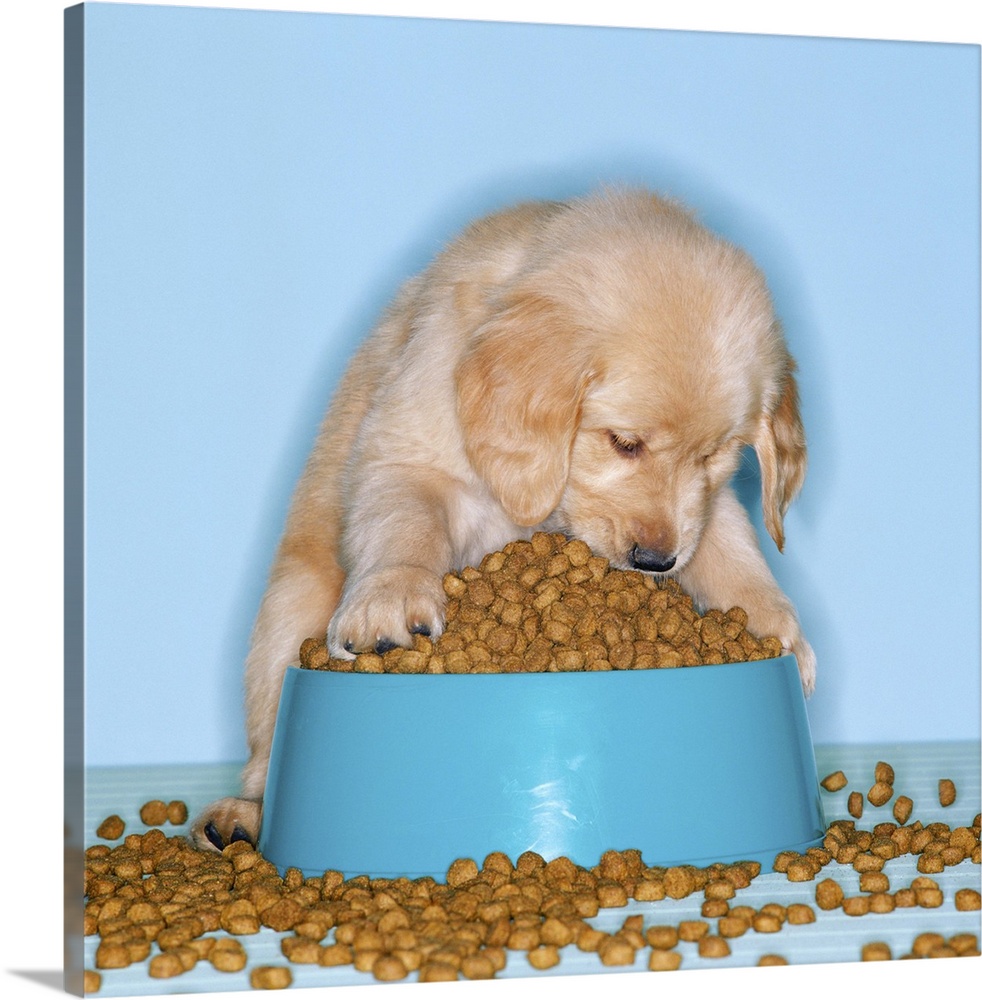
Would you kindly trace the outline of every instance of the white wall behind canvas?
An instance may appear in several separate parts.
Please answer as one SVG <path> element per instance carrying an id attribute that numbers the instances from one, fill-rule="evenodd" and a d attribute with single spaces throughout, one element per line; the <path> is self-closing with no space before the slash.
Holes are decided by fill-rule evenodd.
<path id="1" fill-rule="evenodd" d="M 343 366 L 395 289 L 473 216 L 520 198 L 575 196 L 602 182 L 642 183 L 688 200 L 706 223 L 748 249 L 766 271 L 798 365 L 812 464 L 803 495 L 788 517 L 785 555 L 762 542 L 777 576 L 796 603 L 819 658 L 819 688 L 808 708 L 816 742 L 979 738 L 979 553 L 979 51 L 977 47 L 114 5 L 85 4 L 85 739 L 90 765 L 242 759 L 241 667 L 253 615 L 296 477 Z"/>

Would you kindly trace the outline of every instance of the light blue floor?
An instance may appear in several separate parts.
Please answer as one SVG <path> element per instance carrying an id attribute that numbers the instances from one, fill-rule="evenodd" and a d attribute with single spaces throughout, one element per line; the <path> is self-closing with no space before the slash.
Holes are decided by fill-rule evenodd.
<path id="1" fill-rule="evenodd" d="M 966 931 L 980 936 L 980 911 L 956 911 L 954 893 L 963 886 L 980 890 L 980 867 L 967 860 L 933 877 L 944 892 L 944 902 L 938 909 L 909 908 L 851 918 L 841 910 L 826 912 L 814 905 L 815 882 L 792 883 L 779 873 L 762 874 L 729 903 L 759 907 L 767 903 L 808 902 L 816 912 L 816 923 L 783 927 L 778 933 L 749 933 L 729 941 L 731 955 L 722 959 L 699 958 L 695 943 L 681 943 L 682 970 L 754 966 L 762 954 L 779 953 L 792 964 L 858 961 L 864 942 L 886 941 L 895 959 L 908 952 L 916 935 L 929 930 L 947 937 Z M 982 801 L 978 744 L 946 743 L 816 747 L 818 778 L 838 769 L 844 771 L 850 783 L 838 793 L 822 792 L 827 821 L 849 818 L 845 804 L 850 790 L 864 793 L 865 814 L 857 825 L 868 830 L 877 822 L 892 821 L 892 802 L 876 810 L 865 799 L 877 760 L 889 762 L 895 769 L 895 791 L 914 799 L 913 821 L 944 822 L 951 827 L 971 825 Z M 185 801 L 192 815 L 210 800 L 237 791 L 238 765 L 93 769 L 86 773 L 85 846 L 98 842 L 94 831 L 105 817 L 115 812 L 125 820 L 128 833 L 145 831 L 137 812 L 143 803 L 154 798 Z M 286 963 L 280 949 L 281 934 L 264 928 L 259 934 L 242 939 L 250 964 L 240 973 L 219 973 L 204 961 L 177 979 L 157 980 L 148 977 L 145 962 L 120 970 L 102 970 L 101 996 L 155 995 L 249 989 L 250 966 Z M 702 893 L 682 899 L 643 903 L 630 901 L 627 907 L 602 911 L 591 923 L 604 930 L 616 930 L 630 914 L 642 914 L 646 926 L 701 918 Z M 573 946 L 563 950 L 560 964 L 548 972 L 533 971 L 522 953 L 509 953 L 508 965 L 498 978 L 642 971 L 647 968 L 647 949 L 640 950 L 634 967 L 606 969 L 595 954 L 582 953 Z M 293 964 L 293 986 L 349 985 L 374 981 L 349 967 L 332 969 Z M 906 855 L 886 863 L 892 891 L 907 885 L 917 876 L 916 858 Z M 832 863 L 818 878 L 835 877 L 847 895 L 859 894 L 859 875 L 850 867 Z M 955 804 L 943 809 L 938 802 L 937 785 L 939 778 L 951 778 L 959 789 Z M 85 967 L 93 969 L 97 938 L 89 937 L 83 943 Z M 185 832 L 184 828 L 164 826 L 169 835 Z"/>

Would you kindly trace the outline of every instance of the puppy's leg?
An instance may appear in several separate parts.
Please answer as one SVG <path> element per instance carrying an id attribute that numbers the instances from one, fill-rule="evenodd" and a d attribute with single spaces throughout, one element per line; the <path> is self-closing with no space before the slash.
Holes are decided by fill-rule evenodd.
<path id="1" fill-rule="evenodd" d="M 382 652 L 398 646 L 410 646 L 414 632 L 437 638 L 443 631 L 445 600 L 442 577 L 452 566 L 455 547 L 452 536 L 454 481 L 433 470 L 416 470 L 406 465 L 367 471 L 353 500 L 342 541 L 347 578 L 341 600 L 327 631 L 330 655 L 347 659 L 362 651 Z"/>
<path id="2" fill-rule="evenodd" d="M 199 848 L 220 850 L 232 841 L 244 839 L 254 844 L 258 836 L 262 813 L 262 803 L 282 679 L 287 666 L 297 662 L 300 645 L 309 636 L 324 636 L 331 612 L 336 605 L 342 582 L 340 569 L 316 565 L 308 558 L 288 556 L 281 558 L 274 569 L 270 585 L 261 603 L 245 668 L 246 708 L 246 726 L 250 755 L 242 774 L 242 797 L 225 798 L 211 804 L 192 822 L 190 837 Z"/>
<path id="3" fill-rule="evenodd" d="M 725 609 L 740 605 L 748 614 L 748 630 L 760 636 L 774 635 L 780 639 L 784 648 L 796 656 L 801 682 L 806 695 L 810 695 L 815 687 L 816 657 L 803 636 L 794 606 L 779 588 L 760 550 L 756 534 L 748 514 L 730 488 L 726 488 L 718 494 L 696 553 L 678 574 L 679 582 L 701 606 Z"/>

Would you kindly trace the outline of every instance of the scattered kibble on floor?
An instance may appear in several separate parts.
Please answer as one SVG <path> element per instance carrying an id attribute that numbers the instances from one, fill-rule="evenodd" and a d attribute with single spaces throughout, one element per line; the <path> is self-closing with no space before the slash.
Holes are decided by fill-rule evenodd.
<path id="1" fill-rule="evenodd" d="M 204 961 L 223 974 L 246 971 L 254 989 L 284 989 L 293 983 L 291 965 L 350 966 L 381 982 L 494 978 L 517 953 L 523 953 L 531 974 L 561 966 L 564 948 L 594 954 L 601 966 L 671 971 L 684 967 L 686 949 L 706 960 L 725 962 L 732 954 L 731 942 L 746 935 L 780 935 L 834 910 L 855 918 L 911 907 L 934 911 L 943 905 L 946 895 L 933 875 L 966 862 L 980 864 L 980 814 L 969 824 L 907 822 L 913 802 L 904 795 L 893 797 L 895 776 L 891 765 L 878 761 L 867 801 L 894 818 L 858 827 L 857 817 L 830 822 L 821 847 L 777 852 L 772 868 L 806 893 L 799 902 L 752 907 L 739 904 L 739 893 L 762 873 L 759 862 L 664 866 L 648 865 L 636 849 L 609 850 L 590 868 L 563 858 L 547 859 L 529 850 L 515 859 L 494 851 L 481 861 L 461 857 L 450 864 L 444 879 L 346 877 L 334 870 L 311 878 L 292 868 L 282 874 L 246 841 L 232 843 L 220 854 L 198 851 L 182 836 L 168 836 L 160 826 L 186 823 L 187 809 L 182 801 L 147 800 L 138 810 L 149 831 L 124 835 L 125 822 L 113 813 L 96 827 L 101 841 L 86 850 L 84 932 L 98 937 L 93 969 L 84 970 L 84 992 L 99 993 L 105 972 L 143 963 L 150 978 L 175 979 Z M 863 942 L 858 956 L 863 962 L 904 958 L 970 957 L 980 955 L 977 934 L 924 931 L 898 956 L 882 939 Z M 248 940 L 265 927 L 281 933 L 283 964 L 249 965 Z M 659 902 L 658 922 L 630 912 L 615 931 L 602 931 L 588 922 L 601 911 L 629 907 L 631 902 Z M 892 859 L 916 855 L 918 875 L 907 885 L 894 885 L 885 868 Z M 672 901 L 702 894 L 702 919 L 670 920 Z M 980 910 L 980 890 L 963 885 L 952 892 L 956 912 Z M 821 782 L 833 794 L 847 787 L 845 775 L 837 770 Z M 949 778 L 938 783 L 941 805 L 952 805 L 956 794 Z M 843 865 L 859 873 L 859 894 L 844 889 Z M 760 955 L 758 965 L 788 964 L 778 950 Z"/>

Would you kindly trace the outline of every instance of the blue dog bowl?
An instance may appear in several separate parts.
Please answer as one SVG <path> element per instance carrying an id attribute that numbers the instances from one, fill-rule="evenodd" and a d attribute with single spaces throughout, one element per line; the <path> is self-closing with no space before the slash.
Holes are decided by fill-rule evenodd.
<path id="1" fill-rule="evenodd" d="M 684 668 L 601 672 L 451 675 L 403 675 L 321 672 L 292 667 L 286 671 L 272 748 L 259 848 L 281 871 L 294 866 L 310 877 L 334 868 L 349 876 L 443 878 L 452 860 L 468 856 L 480 864 L 489 852 L 502 851 L 514 861 L 526 849 L 592 868 L 607 849 L 639 849 L 647 865 L 705 864 L 754 859 L 769 871 L 778 851 L 821 845 L 825 828 L 811 737 L 795 659 L 785 656 L 757 662 Z"/>

